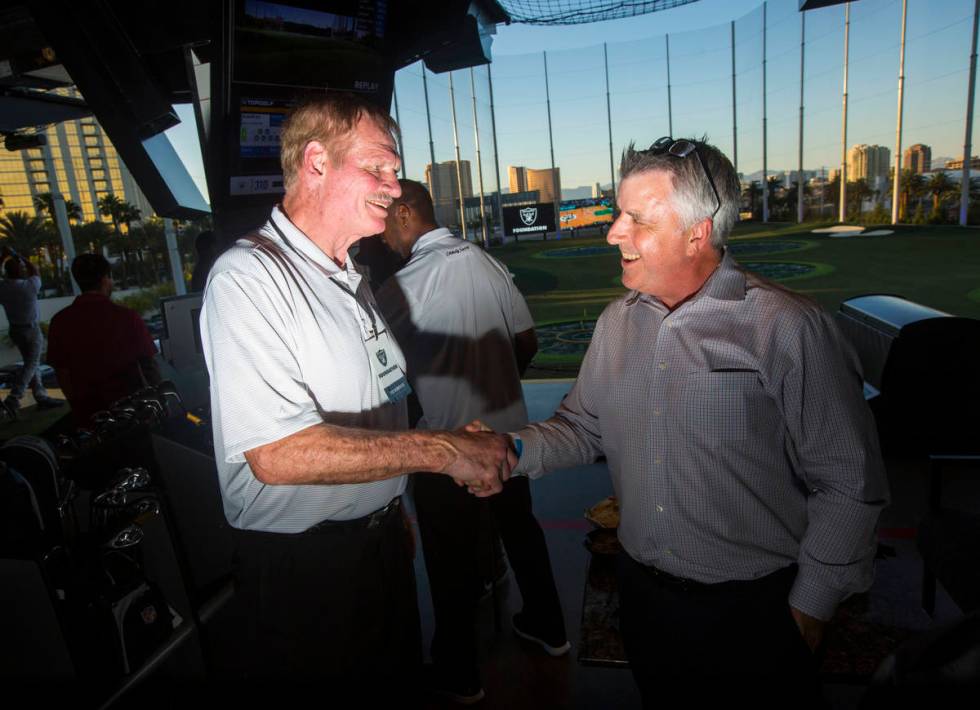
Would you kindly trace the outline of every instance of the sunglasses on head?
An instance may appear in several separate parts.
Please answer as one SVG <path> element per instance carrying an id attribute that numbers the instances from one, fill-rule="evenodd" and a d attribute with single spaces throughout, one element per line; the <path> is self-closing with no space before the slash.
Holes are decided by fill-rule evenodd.
<path id="1" fill-rule="evenodd" d="M 721 201 L 712 177 L 706 166 L 695 142 L 687 140 L 675 140 L 669 136 L 664 136 L 655 141 L 647 150 L 642 152 L 651 153 L 655 155 L 666 154 L 682 159 L 694 153 L 711 188 L 717 205 L 711 216 L 712 220 L 721 207 Z"/>

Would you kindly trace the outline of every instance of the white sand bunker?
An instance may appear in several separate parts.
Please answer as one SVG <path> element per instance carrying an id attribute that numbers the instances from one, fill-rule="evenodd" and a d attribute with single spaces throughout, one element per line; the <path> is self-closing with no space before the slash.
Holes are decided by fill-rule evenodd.
<path id="1" fill-rule="evenodd" d="M 841 225 L 837 225 L 827 228 L 812 229 L 812 233 L 822 234 L 826 234 L 831 237 L 836 238 L 842 238 L 854 236 L 862 233 L 865 228 L 861 226 Z"/>
<path id="2" fill-rule="evenodd" d="M 893 234 L 895 230 L 885 229 L 879 229 L 875 230 L 869 231 L 861 233 L 861 236 L 883 236 Z"/>

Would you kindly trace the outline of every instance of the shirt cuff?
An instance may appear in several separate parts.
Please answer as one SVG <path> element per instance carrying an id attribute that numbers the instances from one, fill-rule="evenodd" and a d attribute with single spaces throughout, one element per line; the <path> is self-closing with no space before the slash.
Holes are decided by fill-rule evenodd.
<path id="1" fill-rule="evenodd" d="M 527 465 L 529 457 L 525 455 L 526 451 L 525 443 L 522 435 L 517 432 L 507 432 L 514 446 L 518 459 L 517 465 L 511 470 L 511 476 L 523 476 L 528 477 Z"/>
<path id="2" fill-rule="evenodd" d="M 806 568 L 800 568 L 789 595 L 789 604 L 805 614 L 824 621 L 829 621 L 833 616 L 839 604 L 847 595 L 839 590 L 820 583 L 815 577 L 812 572 L 808 574 Z"/>

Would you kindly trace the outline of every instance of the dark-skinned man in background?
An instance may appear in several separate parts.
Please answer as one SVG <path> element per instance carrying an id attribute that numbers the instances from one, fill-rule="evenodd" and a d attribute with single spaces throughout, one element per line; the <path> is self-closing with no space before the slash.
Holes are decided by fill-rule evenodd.
<path id="1" fill-rule="evenodd" d="M 502 432 L 525 426 L 528 416 L 519 379 L 537 350 L 533 319 L 507 268 L 476 245 L 460 240 L 435 222 L 432 199 L 422 183 L 400 180 L 401 194 L 391 204 L 382 238 L 387 246 L 408 262 L 376 292 L 379 305 L 403 349 L 408 366 L 407 374 L 422 409 L 418 429 L 455 429 L 478 419 Z M 555 656 L 567 654 L 569 646 L 543 531 L 534 516 L 527 477 L 509 479 L 501 493 L 485 501 L 474 498 L 440 474 L 418 473 L 414 478 L 413 494 L 435 613 L 435 631 L 431 647 L 434 689 L 458 703 L 475 703 L 485 697 L 478 666 L 476 618 L 481 576 L 480 525 L 490 521 L 502 540 L 525 605 L 513 620 L 514 632 Z"/>

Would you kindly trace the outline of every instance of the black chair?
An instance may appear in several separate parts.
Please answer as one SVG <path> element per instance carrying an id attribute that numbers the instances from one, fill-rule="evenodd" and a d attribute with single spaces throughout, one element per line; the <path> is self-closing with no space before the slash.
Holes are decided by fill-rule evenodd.
<path id="1" fill-rule="evenodd" d="M 948 465 L 980 464 L 980 455 L 935 455 L 930 455 L 930 493 L 929 510 L 920 523 L 917 538 L 917 546 L 923 560 L 922 606 L 932 616 L 935 606 L 935 589 L 937 578 L 963 613 L 969 613 L 980 609 L 980 511 L 968 511 L 941 506 L 943 472 Z"/>

